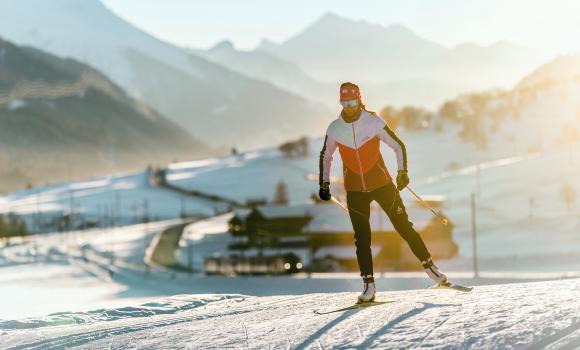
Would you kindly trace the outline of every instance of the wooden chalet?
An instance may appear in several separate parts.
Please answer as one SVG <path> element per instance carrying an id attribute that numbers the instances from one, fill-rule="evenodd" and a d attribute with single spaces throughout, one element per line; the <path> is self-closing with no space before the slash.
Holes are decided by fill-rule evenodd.
<path id="1" fill-rule="evenodd" d="M 354 232 L 348 215 L 335 204 L 325 203 L 286 206 L 282 205 L 270 205 L 258 206 L 250 210 L 239 210 L 229 222 L 229 231 L 234 239 L 228 249 L 244 254 L 263 250 L 286 252 L 295 251 L 307 268 L 320 271 L 330 269 L 336 271 L 358 271 L 354 242 Z M 373 204 L 370 221 L 372 232 L 372 243 L 371 247 L 376 271 L 393 270 L 420 269 L 420 265 L 405 242 L 395 230 L 386 215 L 377 205 Z M 452 238 L 453 223 L 449 222 L 446 226 L 442 222 L 442 217 L 435 217 L 425 208 L 409 203 L 407 211 L 415 229 L 419 232 L 435 259 L 447 259 L 455 257 L 459 248 Z M 439 198 L 429 198 L 429 204 L 433 207 L 438 208 L 443 201 Z"/>

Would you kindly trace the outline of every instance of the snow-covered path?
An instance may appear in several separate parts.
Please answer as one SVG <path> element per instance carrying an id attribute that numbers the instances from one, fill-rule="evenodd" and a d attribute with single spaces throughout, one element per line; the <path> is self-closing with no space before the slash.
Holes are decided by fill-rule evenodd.
<path id="1" fill-rule="evenodd" d="M 119 349 L 176 349 L 180 348 L 215 349 L 235 348 L 246 349 L 411 348 L 535 348 L 580 348 L 580 304 L 578 300 L 580 278 L 560 281 L 542 282 L 477 287 L 472 293 L 467 294 L 446 290 L 422 290 L 379 293 L 378 299 L 395 302 L 356 310 L 315 316 L 313 309 L 327 309 L 348 306 L 355 297 L 355 293 L 319 294 L 267 297 L 255 297 L 239 295 L 183 295 L 152 302 L 139 306 L 77 314 L 62 314 L 49 326 L 32 322 L 25 323 L 11 322 L 0 325 L 0 340 L 4 347 L 16 349 L 61 348 L 77 346 L 94 349 L 114 348 Z"/>

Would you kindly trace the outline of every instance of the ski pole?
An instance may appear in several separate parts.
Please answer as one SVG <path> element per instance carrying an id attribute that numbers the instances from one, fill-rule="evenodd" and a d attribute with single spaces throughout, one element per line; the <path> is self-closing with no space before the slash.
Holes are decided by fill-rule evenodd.
<path id="1" fill-rule="evenodd" d="M 348 208 L 345 206 L 340 202 L 333 196 L 331 196 L 331 200 L 344 210 L 344 211 L 348 213 L 351 211 L 352 211 L 364 217 L 367 217 L 364 215 L 360 212 L 356 210 L 349 208 Z"/>
<path id="2" fill-rule="evenodd" d="M 348 209 L 333 196 L 331 196 L 331 200 L 335 203 L 345 211 L 348 212 Z"/>
<path id="3" fill-rule="evenodd" d="M 405 187 L 419 200 L 422 205 L 428 209 L 437 217 L 441 217 L 442 215 L 438 213 L 425 202 L 413 189 L 408 186 Z M 446 218 L 442 218 L 442 221 L 443 225 L 447 225 L 448 224 L 448 220 Z"/>

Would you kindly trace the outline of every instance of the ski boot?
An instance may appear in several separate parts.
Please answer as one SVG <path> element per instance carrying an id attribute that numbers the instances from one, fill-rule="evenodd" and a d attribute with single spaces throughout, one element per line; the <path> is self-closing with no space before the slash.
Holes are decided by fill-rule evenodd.
<path id="1" fill-rule="evenodd" d="M 363 291 L 358 297 L 358 299 L 357 304 L 364 303 L 374 302 L 375 298 L 376 289 L 373 276 L 369 275 L 370 276 L 363 276 L 363 280 L 364 286 Z"/>
<path id="2" fill-rule="evenodd" d="M 432 279 L 436 284 L 437 285 L 444 285 L 448 283 L 446 275 L 439 271 L 437 267 L 433 262 L 431 258 L 427 260 L 422 262 L 422 266 L 424 267 L 425 271 L 431 280 Z"/>

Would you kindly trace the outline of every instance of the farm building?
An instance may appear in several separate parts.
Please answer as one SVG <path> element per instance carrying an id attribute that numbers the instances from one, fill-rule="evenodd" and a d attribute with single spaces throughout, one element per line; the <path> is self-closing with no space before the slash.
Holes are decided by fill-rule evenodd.
<path id="1" fill-rule="evenodd" d="M 240 256 L 294 253 L 305 267 L 313 271 L 358 271 L 354 242 L 354 233 L 349 217 L 340 207 L 331 203 L 296 205 L 268 205 L 258 206 L 250 210 L 239 210 L 229 222 L 229 231 L 234 239 L 228 248 Z M 372 251 L 376 271 L 418 269 L 420 265 L 405 242 L 394 229 L 385 213 L 377 206 L 372 206 L 370 221 L 372 232 Z M 458 247 L 452 238 L 453 223 L 449 222 L 446 226 L 442 222 L 443 216 L 435 217 L 427 210 L 413 203 L 409 203 L 407 211 L 415 229 L 419 232 L 435 259 L 449 259 L 457 255 Z M 427 199 L 431 207 L 440 208 L 443 200 L 437 197 L 431 197 Z"/>

